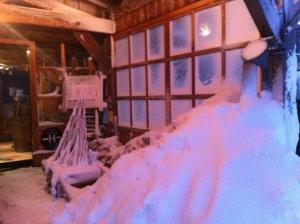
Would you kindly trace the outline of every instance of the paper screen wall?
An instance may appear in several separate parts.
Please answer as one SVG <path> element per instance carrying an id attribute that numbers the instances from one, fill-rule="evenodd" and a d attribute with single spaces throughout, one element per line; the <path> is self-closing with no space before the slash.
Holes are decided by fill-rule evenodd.
<path id="1" fill-rule="evenodd" d="M 220 90 L 221 80 L 221 54 L 222 53 L 218 52 L 217 53 L 213 53 L 205 55 L 197 56 L 195 60 L 195 90 L 196 94 L 212 94 L 216 93 Z"/>
<path id="2" fill-rule="evenodd" d="M 190 52 L 192 48 L 191 47 L 191 15 L 186 15 L 188 16 L 181 17 L 170 22 L 170 54 L 173 55 L 182 54 L 188 52 Z"/>
<path id="3" fill-rule="evenodd" d="M 127 65 L 129 62 L 128 42 L 128 38 L 122 38 L 124 39 L 117 40 L 115 45 L 116 51 L 116 66 L 120 66 Z"/>
<path id="4" fill-rule="evenodd" d="M 131 126 L 130 122 L 131 124 L 130 113 L 131 115 L 130 106 L 130 101 L 128 100 L 118 100 L 117 105 L 118 103 L 118 125 L 120 126 L 129 127 Z"/>
<path id="5" fill-rule="evenodd" d="M 138 32 L 140 33 L 133 34 L 131 37 L 131 63 L 134 63 L 141 62 L 145 61 L 145 33 L 143 32 Z"/>
<path id="6" fill-rule="evenodd" d="M 171 62 L 171 94 L 174 95 L 187 95 L 192 93 L 192 83 L 191 79 L 192 75 L 191 70 L 191 58 L 182 58 L 184 59 L 179 59 L 172 61 Z"/>
<path id="7" fill-rule="evenodd" d="M 165 93 L 165 64 L 163 63 L 155 63 L 157 64 L 152 64 L 148 65 L 148 94 L 151 96 L 160 95 L 164 95 Z"/>
<path id="8" fill-rule="evenodd" d="M 166 124 L 166 118 L 165 101 L 163 100 L 149 100 L 149 129 L 152 130 L 158 128 L 164 127 Z"/>
<path id="9" fill-rule="evenodd" d="M 221 32 L 222 27 L 221 6 L 217 6 L 211 8 L 200 11 L 195 14 L 195 46 L 196 50 L 203 50 L 216 47 L 220 47 L 222 43 L 222 30 Z"/>
<path id="10" fill-rule="evenodd" d="M 132 120 L 133 118 L 132 126 L 135 128 L 146 129 L 147 127 L 147 118 L 146 105 L 146 101 L 144 100 L 133 100 L 132 103 Z"/>
<path id="11" fill-rule="evenodd" d="M 147 30 L 148 40 L 147 44 L 148 48 L 148 53 L 147 51 L 148 56 L 148 60 L 152 60 L 162 58 L 165 56 L 164 31 L 164 26 L 162 25 L 151 28 Z"/>
<path id="12" fill-rule="evenodd" d="M 131 70 L 131 82 L 132 92 L 132 96 L 145 96 L 146 94 L 146 79 L 145 70 L 145 66 L 139 66 L 137 67 L 133 67 Z"/>
<path id="13" fill-rule="evenodd" d="M 128 96 L 130 95 L 129 76 L 129 69 L 121 69 L 123 70 L 119 70 L 116 72 L 117 80 L 117 96 Z"/>

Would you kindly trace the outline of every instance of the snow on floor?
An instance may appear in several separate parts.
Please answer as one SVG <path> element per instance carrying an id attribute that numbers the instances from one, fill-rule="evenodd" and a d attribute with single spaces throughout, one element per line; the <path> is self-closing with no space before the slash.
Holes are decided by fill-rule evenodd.
<path id="1" fill-rule="evenodd" d="M 0 224 L 46 224 L 50 223 L 50 215 L 61 209 L 65 203 L 63 200 L 53 200 L 50 195 L 43 190 L 45 178 L 42 172 L 41 168 L 34 168 L 24 168 L 0 173 Z"/>
<path id="2" fill-rule="evenodd" d="M 288 145 L 285 133 L 285 126 L 282 107 L 279 103 L 272 100 L 269 94 L 263 93 L 262 99 L 255 99 L 243 97 L 240 103 L 227 103 L 219 96 L 209 100 L 205 103 L 180 117 L 173 123 L 174 130 L 167 132 L 165 128 L 162 138 L 154 144 L 121 157 L 106 174 L 76 200 L 67 204 L 63 211 L 51 221 L 56 224 L 153 224 L 251 224 L 255 223 L 264 224 L 300 224 L 300 160 Z"/>

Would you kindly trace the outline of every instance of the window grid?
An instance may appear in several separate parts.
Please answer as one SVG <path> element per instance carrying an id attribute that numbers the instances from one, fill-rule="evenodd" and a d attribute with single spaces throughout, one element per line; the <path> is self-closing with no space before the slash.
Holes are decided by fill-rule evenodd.
<path id="1" fill-rule="evenodd" d="M 221 55 L 221 76 L 223 81 L 225 79 L 226 69 L 226 52 L 230 50 L 242 48 L 246 46 L 247 42 L 243 42 L 235 44 L 226 45 L 226 21 L 225 23 L 226 15 L 226 1 L 220 3 L 216 3 L 212 5 L 199 8 L 177 16 L 156 22 L 154 25 L 144 27 L 141 29 L 137 28 L 137 30 L 123 33 L 119 36 L 118 34 L 114 37 L 116 41 L 125 37 L 128 37 L 129 65 L 117 66 L 115 70 L 116 71 L 127 68 L 129 69 L 130 85 L 130 95 L 127 97 L 117 95 L 115 89 L 116 102 L 119 100 L 130 100 L 131 120 L 131 129 L 137 129 L 132 126 L 132 100 L 145 100 L 146 102 L 147 130 L 149 130 L 149 100 L 165 100 L 166 115 L 165 113 L 166 121 L 166 125 L 171 123 L 171 104 L 172 100 L 191 100 L 192 106 L 193 107 L 197 106 L 197 102 L 200 100 L 206 99 L 216 94 L 196 94 L 195 86 L 196 86 L 195 82 L 196 78 L 195 60 L 196 56 L 219 52 Z M 195 18 L 197 12 L 216 6 L 221 6 L 221 46 L 203 50 L 195 50 Z M 187 15 L 191 15 L 191 21 L 190 25 L 191 33 L 191 52 L 175 55 L 170 55 L 170 23 L 178 18 L 183 17 Z M 170 78 L 171 76 L 170 71 L 171 73 L 170 65 L 173 60 L 184 58 L 188 58 L 191 57 L 191 74 L 192 86 L 191 84 L 192 92 L 188 95 L 171 95 L 171 82 Z M 151 96 L 149 95 L 148 86 L 148 64 L 164 63 L 165 69 L 165 95 Z M 164 57 L 162 58 L 149 59 L 148 54 L 148 31 L 152 28 L 160 26 L 161 24 L 164 28 Z M 131 79 L 132 79 L 131 68 L 144 65 L 145 67 L 146 96 L 132 96 L 132 92 Z M 131 48 L 130 43 L 131 35 L 133 35 L 144 31 L 145 57 L 145 62 L 132 63 L 131 60 L 130 50 Z M 124 127 L 120 128 L 129 129 Z"/>

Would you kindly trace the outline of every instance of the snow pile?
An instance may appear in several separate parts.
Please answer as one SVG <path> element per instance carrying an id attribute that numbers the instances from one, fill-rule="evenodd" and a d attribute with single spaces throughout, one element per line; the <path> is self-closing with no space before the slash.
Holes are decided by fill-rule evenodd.
<path id="1" fill-rule="evenodd" d="M 249 43 L 247 45 L 243 50 L 242 53 L 242 58 L 247 61 L 251 60 L 261 55 L 267 48 L 267 42 L 263 40 L 259 39 L 261 40 L 256 40 Z"/>
<path id="2" fill-rule="evenodd" d="M 209 99 L 200 106 L 181 116 L 168 128 L 160 132 L 160 140 L 144 148 L 125 155 L 115 162 L 111 170 L 101 177 L 93 186 L 86 189 L 85 193 L 71 203 L 68 203 L 62 213 L 53 219 L 53 223 L 100 224 L 114 223 L 131 224 L 150 223 L 161 224 L 170 223 L 174 224 L 189 223 L 214 224 L 219 223 L 242 224 L 251 224 L 255 223 L 266 224 L 292 224 L 300 223 L 300 160 L 294 153 L 294 149 L 288 148 L 285 132 L 284 112 L 280 104 L 272 100 L 268 93 L 263 92 L 261 99 L 242 97 L 240 103 L 228 103 L 220 96 Z"/>
<path id="3" fill-rule="evenodd" d="M 161 136 L 161 132 L 159 131 L 150 131 L 129 141 L 127 144 L 123 145 L 118 141 L 118 136 L 114 136 L 107 138 L 98 138 L 94 140 L 89 143 L 89 148 L 93 150 L 96 154 L 97 158 L 107 167 L 111 167 L 115 161 L 119 159 L 122 155 L 135 151 L 135 150 L 144 148 L 160 140 Z"/>
<path id="4" fill-rule="evenodd" d="M 99 138 L 95 139 L 90 142 L 89 143 L 89 148 L 97 153 L 96 154 L 96 155 L 99 161 L 100 160 L 105 166 L 110 167 L 123 153 L 123 149 L 122 145 L 118 140 L 118 136 L 111 136 L 113 137 L 105 138 Z"/>

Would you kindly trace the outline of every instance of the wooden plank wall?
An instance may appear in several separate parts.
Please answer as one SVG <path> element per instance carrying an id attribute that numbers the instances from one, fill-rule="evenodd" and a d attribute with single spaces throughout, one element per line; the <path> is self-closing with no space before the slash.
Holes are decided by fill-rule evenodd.
<path id="1" fill-rule="evenodd" d="M 117 32 L 114 36 L 116 39 L 121 38 L 137 31 L 138 30 L 144 30 L 145 27 L 150 27 L 158 23 L 163 24 L 171 17 L 173 18 L 184 13 L 190 12 L 197 8 L 212 5 L 220 4 L 223 0 L 204 0 L 200 1 L 190 0 L 146 0 L 142 1 L 132 0 L 124 0 L 123 3 L 113 8 L 113 16 L 117 25 Z M 117 104 L 116 106 L 117 99 L 131 100 L 142 99 L 147 99 L 147 104 L 149 99 L 157 99 L 166 101 L 166 121 L 168 125 L 171 121 L 170 113 L 171 103 L 170 99 L 193 99 L 193 97 L 197 97 L 197 99 L 210 97 L 212 95 L 205 95 L 199 96 L 194 94 L 194 88 L 192 95 L 176 96 L 170 96 L 170 84 L 169 76 L 166 76 L 166 81 L 167 97 L 163 96 L 163 97 L 158 96 L 156 97 L 151 96 L 141 97 L 137 96 L 123 97 L 117 97 L 116 91 L 113 96 L 115 114 L 117 114 Z M 145 130 L 128 127 L 118 127 L 120 142 L 125 143 L 137 136 L 143 134 Z M 168 63 L 170 58 L 167 54 L 164 59 L 157 60 L 166 64 L 166 74 L 170 73 Z M 165 52 L 169 52 L 169 45 L 166 44 Z M 116 79 L 115 76 L 114 85 L 113 91 L 116 90 Z M 183 56 L 182 55 L 172 56 L 174 58 Z M 166 38 L 165 43 L 170 43 Z M 235 47 L 237 48 L 243 45 L 243 44 Z M 166 32 L 169 31 L 165 26 Z M 185 53 L 185 57 L 189 56 Z M 147 124 L 149 124 L 149 120 L 147 120 Z M 223 48 L 223 53 L 226 53 Z M 122 69 L 121 67 L 116 68 L 118 69 Z M 222 73 L 225 74 L 225 69 Z M 133 66 L 131 63 L 129 67 Z M 146 78 L 147 76 L 147 69 L 146 71 Z M 141 65 L 144 63 L 138 63 Z M 148 115 L 146 119 L 149 119 Z"/>
<path id="2" fill-rule="evenodd" d="M 109 9 L 106 9 L 98 6 L 92 3 L 82 0 L 56 0 L 54 1 L 60 2 L 64 4 L 87 13 L 93 15 L 97 17 L 105 18 L 109 18 L 110 12 L 109 14 Z"/>
<path id="3" fill-rule="evenodd" d="M 118 32 L 122 31 L 128 28 L 144 22 L 151 19 L 162 16 L 175 10 L 198 1 L 196 0 L 124 0 L 122 4 L 121 4 L 112 8 L 113 16 L 116 21 L 117 31 Z"/>

